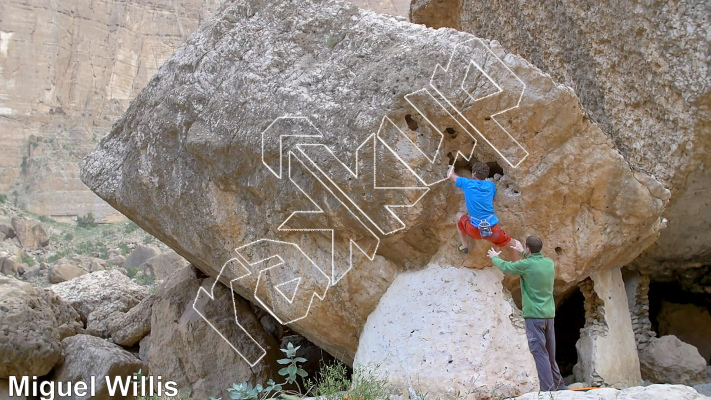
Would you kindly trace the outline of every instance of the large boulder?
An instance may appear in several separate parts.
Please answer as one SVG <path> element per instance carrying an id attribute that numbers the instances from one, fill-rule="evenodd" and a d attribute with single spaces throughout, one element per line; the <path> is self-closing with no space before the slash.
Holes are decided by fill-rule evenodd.
<path id="1" fill-rule="evenodd" d="M 39 292 L 29 284 L 12 278 L 0 277 L 0 378 L 9 378 L 9 376 L 41 376 L 47 374 L 54 366 L 60 358 L 62 350 L 60 342 L 60 336 L 53 313 L 52 307 L 43 300 Z"/>
<path id="2" fill-rule="evenodd" d="M 81 334 L 64 339 L 62 343 L 64 350 L 64 359 L 62 364 L 55 368 L 52 379 L 56 382 L 69 382 L 74 383 L 82 381 L 88 384 L 93 380 L 95 381 L 95 396 L 90 396 L 88 392 L 86 396 L 74 396 L 73 399 L 80 400 L 90 399 L 105 400 L 124 397 L 117 395 L 111 396 L 106 380 L 108 376 L 113 385 L 115 378 L 125 381 L 140 370 L 144 376 L 147 372 L 147 365 L 131 353 L 116 345 L 94 336 Z"/>
<path id="3" fill-rule="evenodd" d="M 632 170 L 609 137 L 583 113 L 575 93 L 529 63 L 492 42 L 480 41 L 468 33 L 427 28 L 361 10 L 336 0 L 289 3 L 273 0 L 230 0 L 167 61 L 82 166 L 82 180 L 101 197 L 209 275 L 231 285 L 242 297 L 258 302 L 311 341 L 350 364 L 363 324 L 399 270 L 423 268 L 440 248 L 455 249 L 454 214 L 464 208 L 461 195 L 444 178 L 455 156 L 457 168 L 465 168 L 474 160 L 488 161 L 497 172 L 497 209 L 504 228 L 517 238 L 535 232 L 545 239 L 545 251 L 559 264 L 558 291 L 568 289 L 595 270 L 628 263 L 656 239 L 664 224 L 660 217 L 669 194 L 651 175 Z M 440 67 L 436 84 L 446 100 L 429 83 L 437 64 L 447 64 L 458 43 L 466 41 L 446 74 Z M 471 250 L 465 266 L 481 269 L 487 245 Z M 497 92 L 495 87 L 471 65 L 478 65 L 505 90 Z M 354 168 L 357 152 L 360 166 L 358 179 L 338 161 Z M 238 253 L 247 263 L 221 267 Z M 278 254 L 286 262 L 276 265 L 260 262 Z M 468 157 L 476 140 L 472 161 L 464 161 L 458 150 Z M 496 121 L 515 136 L 515 141 L 497 126 Z M 496 152 L 483 138 L 496 139 Z M 407 187 L 411 189 L 372 190 L 378 187 Z M 462 78 L 461 85 L 449 81 L 450 76 Z M 495 112 L 518 106 L 492 119 Z M 308 142 L 327 146 L 296 146 Z M 294 290 L 287 296 L 278 288 Z M 285 113 L 303 118 L 283 118 Z"/>
<path id="4" fill-rule="evenodd" d="M 4 275 L 12 277 L 16 277 L 18 272 L 18 265 L 12 257 L 6 253 L 0 253 L 0 273 L 4 274 Z"/>
<path id="5" fill-rule="evenodd" d="M 449 27 L 494 39 L 512 53 L 521 55 L 557 81 L 575 88 L 585 112 L 601 126 L 633 168 L 653 175 L 670 190 L 672 196 L 665 214 L 670 223 L 659 239 L 634 263 L 635 267 L 654 273 L 663 273 L 669 269 L 704 266 L 711 262 L 711 197 L 703 194 L 711 190 L 711 159 L 708 155 L 711 148 L 711 79 L 708 73 L 708 3 L 691 0 L 679 0 L 672 3 L 664 0 L 598 1 L 591 5 L 587 0 L 571 0 L 563 3 L 514 0 L 510 3 L 461 0 L 412 0 L 410 21 L 436 28 Z"/>
<path id="6" fill-rule="evenodd" d="M 147 275 L 152 276 L 159 280 L 163 280 L 174 272 L 185 267 L 189 264 L 183 257 L 174 252 L 168 252 L 170 253 L 160 254 L 147 260 L 143 265 L 144 267 L 144 271 Z"/>
<path id="7" fill-rule="evenodd" d="M 58 265 L 53 265 L 48 268 L 48 278 L 49 282 L 54 284 L 64 282 L 89 273 L 85 270 L 76 266 L 68 264 L 60 264 Z"/>
<path id="8" fill-rule="evenodd" d="M 29 250 L 36 250 L 47 246 L 50 239 L 41 222 L 27 218 L 13 217 L 11 223 L 16 236 L 22 246 L 23 247 Z"/>
<path id="9" fill-rule="evenodd" d="M 432 263 L 424 270 L 399 274 L 382 297 L 377 307 L 369 317 L 361 334 L 354 368 L 373 369 L 372 373 L 385 375 L 391 384 L 406 392 L 410 386 L 434 396 L 451 394 L 457 391 L 471 393 L 478 399 L 491 394 L 492 387 L 498 387 L 498 396 L 510 396 L 537 389 L 538 383 L 535 364 L 528 348 L 522 315 L 515 306 L 508 291 L 501 284 L 502 272 L 494 267 L 477 271 L 453 266 L 443 258 Z"/>
<path id="10" fill-rule="evenodd" d="M 63 300 L 54 292 L 47 288 L 39 288 L 38 291 L 42 298 L 50 307 L 57 323 L 57 329 L 59 334 L 60 340 L 83 332 L 84 327 L 78 312 L 70 305 Z"/>
<path id="11" fill-rule="evenodd" d="M 14 229 L 10 226 L 6 224 L 0 224 L 0 241 L 7 239 L 11 239 L 15 237 L 15 233 Z"/>
<path id="12" fill-rule="evenodd" d="M 227 387 L 236 382 L 264 383 L 268 379 L 276 376 L 276 358 L 281 358 L 278 343 L 262 329 L 249 304 L 221 284 L 215 285 L 211 292 L 215 299 L 204 296 L 195 305 L 220 332 L 219 334 L 200 316 L 194 307 L 196 293 L 200 287 L 211 288 L 215 279 L 198 278 L 194 267 L 188 266 L 174 273 L 156 292 L 150 322 L 151 329 L 149 347 L 144 351 L 147 342 L 141 341 L 141 353 L 147 353 L 148 363 L 152 375 L 169 379 L 177 383 L 181 393 L 202 399 L 211 396 L 229 398 Z M 235 323 L 235 318 L 266 351 L 266 356 L 252 367 L 233 348 L 251 339 Z"/>
<path id="13" fill-rule="evenodd" d="M 90 274 L 83 275 L 68 281 L 53 285 L 50 289 L 66 302 L 76 309 L 82 319 L 86 324 L 86 333 L 97 336 L 104 337 L 110 337 L 109 323 L 114 319 L 121 316 L 149 295 L 146 288 L 135 283 L 131 279 L 117 271 L 100 271 Z"/>
<path id="14" fill-rule="evenodd" d="M 161 254 L 160 250 L 157 246 L 151 245 L 139 245 L 133 249 L 124 262 L 123 261 L 122 267 L 127 269 L 132 268 L 136 269 L 142 267 L 145 262 L 152 258 Z"/>
<path id="15" fill-rule="evenodd" d="M 673 335 L 669 335 L 658 338 L 654 338 L 644 347 L 640 350 L 639 355 L 642 377 L 647 380 L 657 383 L 669 383 L 691 385 L 701 382 L 706 379 L 706 362 L 695 347 L 683 342 Z"/>
<path id="16" fill-rule="evenodd" d="M 151 321 L 152 307 L 155 300 L 155 296 L 149 296 L 141 301 L 139 304 L 133 307 L 126 313 L 111 320 L 108 327 L 111 337 L 115 343 L 125 347 L 131 347 L 137 343 L 151 331 Z"/>

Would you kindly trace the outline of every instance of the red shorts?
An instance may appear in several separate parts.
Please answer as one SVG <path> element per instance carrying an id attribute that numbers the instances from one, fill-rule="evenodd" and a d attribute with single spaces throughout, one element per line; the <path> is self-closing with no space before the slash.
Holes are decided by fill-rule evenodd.
<path id="1" fill-rule="evenodd" d="M 479 240 L 483 239 L 492 243 L 500 247 L 504 247 L 511 241 L 511 237 L 504 231 L 500 228 L 498 223 L 491 227 L 492 235 L 486 238 L 482 238 L 480 235 L 479 229 L 471 223 L 470 217 L 467 215 L 463 215 L 458 222 L 458 228 L 472 238 Z"/>

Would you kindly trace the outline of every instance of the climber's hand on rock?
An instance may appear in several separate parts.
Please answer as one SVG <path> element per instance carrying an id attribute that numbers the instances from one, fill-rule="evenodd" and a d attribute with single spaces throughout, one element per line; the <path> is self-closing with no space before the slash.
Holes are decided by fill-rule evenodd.
<path id="1" fill-rule="evenodd" d="M 501 251 L 496 251 L 492 248 L 490 248 L 487 253 L 488 257 L 492 258 L 500 255 L 501 253 Z"/>
<path id="2" fill-rule="evenodd" d="M 454 172 L 454 165 L 451 165 L 449 169 L 447 175 L 447 179 L 449 179 L 453 181 L 456 181 L 456 175 Z"/>
<path id="3" fill-rule="evenodd" d="M 513 249 L 518 252 L 522 252 L 525 250 L 521 242 L 515 239 L 513 239 L 513 243 L 510 247 Z"/>

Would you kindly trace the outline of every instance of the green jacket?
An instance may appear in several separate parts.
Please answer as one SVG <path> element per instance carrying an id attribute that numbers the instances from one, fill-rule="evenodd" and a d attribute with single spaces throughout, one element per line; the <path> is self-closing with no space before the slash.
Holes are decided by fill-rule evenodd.
<path id="1" fill-rule="evenodd" d="M 549 258 L 545 257 L 540 253 L 534 253 L 527 256 L 524 254 L 525 259 L 513 262 L 507 262 L 498 257 L 493 257 L 492 262 L 504 272 L 507 273 L 520 276 L 522 295 L 523 314 L 524 318 L 555 318 L 555 305 L 553 293 L 555 272 L 554 262 Z"/>

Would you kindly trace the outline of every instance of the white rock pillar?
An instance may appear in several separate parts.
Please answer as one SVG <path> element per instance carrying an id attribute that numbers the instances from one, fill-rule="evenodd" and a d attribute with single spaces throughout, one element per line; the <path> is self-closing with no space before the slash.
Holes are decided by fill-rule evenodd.
<path id="1" fill-rule="evenodd" d="M 589 279 L 580 284 L 585 300 L 586 324 L 581 331 L 581 337 L 576 345 L 578 352 L 578 362 L 574 368 L 576 381 L 583 381 L 593 386 L 629 387 L 639 385 L 641 381 L 639 358 L 629 310 L 627 296 L 620 268 L 616 267 L 594 272 Z"/>

